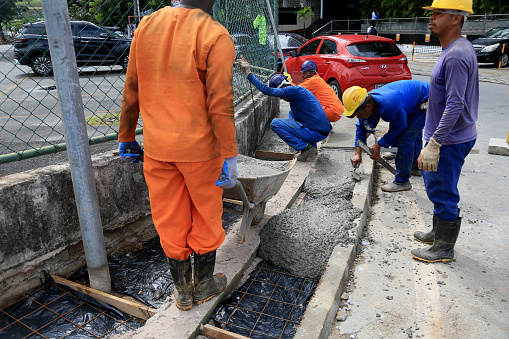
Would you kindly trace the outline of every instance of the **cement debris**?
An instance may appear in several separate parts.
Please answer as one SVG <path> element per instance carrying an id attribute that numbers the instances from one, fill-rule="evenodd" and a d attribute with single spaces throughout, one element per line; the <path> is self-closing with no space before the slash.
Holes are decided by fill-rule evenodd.
<path id="1" fill-rule="evenodd" d="M 314 168 L 306 180 L 304 190 L 308 196 L 303 203 L 296 207 L 286 210 L 272 218 L 260 233 L 261 242 L 258 255 L 263 259 L 285 269 L 298 276 L 310 278 L 316 278 L 321 275 L 325 267 L 334 247 L 339 244 L 345 246 L 355 241 L 355 234 L 352 229 L 357 225 L 353 222 L 360 214 L 360 210 L 354 208 L 350 200 L 354 185 L 353 181 L 349 172 L 350 168 L 346 160 L 348 154 L 340 150 L 327 150 L 321 153 Z"/>

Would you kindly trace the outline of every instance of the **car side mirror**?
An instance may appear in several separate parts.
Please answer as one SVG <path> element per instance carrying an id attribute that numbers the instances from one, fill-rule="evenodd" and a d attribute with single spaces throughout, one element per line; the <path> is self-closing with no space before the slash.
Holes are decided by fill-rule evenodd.
<path id="1" fill-rule="evenodd" d="M 297 52 L 295 50 L 291 50 L 293 51 L 290 51 L 290 55 L 293 57 L 297 57 Z"/>

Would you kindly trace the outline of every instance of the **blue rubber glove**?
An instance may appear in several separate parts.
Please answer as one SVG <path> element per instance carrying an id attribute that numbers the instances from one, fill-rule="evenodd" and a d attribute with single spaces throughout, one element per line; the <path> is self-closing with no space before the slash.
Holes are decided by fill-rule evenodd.
<path id="1" fill-rule="evenodd" d="M 216 185 L 224 189 L 229 189 L 234 187 L 236 183 L 238 175 L 237 170 L 237 156 L 230 158 L 226 158 L 222 168 L 222 172 L 220 175 L 218 180 L 216 180 Z"/>
<path id="2" fill-rule="evenodd" d="M 136 163 L 138 163 L 142 158 L 144 152 L 140 145 L 135 141 L 130 141 L 132 142 L 120 142 L 119 145 L 119 154 L 125 162 Z"/>

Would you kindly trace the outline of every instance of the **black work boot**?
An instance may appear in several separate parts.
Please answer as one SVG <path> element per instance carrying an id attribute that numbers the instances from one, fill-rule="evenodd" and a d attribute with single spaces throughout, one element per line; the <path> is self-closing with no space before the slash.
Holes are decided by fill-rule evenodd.
<path id="1" fill-rule="evenodd" d="M 428 262 L 436 262 L 440 261 L 445 262 L 451 261 L 454 257 L 454 246 L 459 234 L 461 223 L 461 218 L 459 218 L 455 221 L 446 221 L 438 218 L 437 222 L 434 241 L 432 246 L 424 249 L 415 249 L 411 251 L 412 256 L 416 259 Z"/>
<path id="2" fill-rule="evenodd" d="M 197 255 L 195 252 L 194 259 L 194 304 L 200 304 L 205 302 L 220 294 L 225 289 L 227 282 L 226 276 L 223 273 L 213 274 L 215 266 L 216 250 L 202 255 Z"/>
<path id="3" fill-rule="evenodd" d="M 438 218 L 436 214 L 433 214 L 433 226 L 431 231 L 429 232 L 418 231 L 414 232 L 414 237 L 417 241 L 428 244 L 433 244 L 434 240 L 436 227 Z"/>
<path id="4" fill-rule="evenodd" d="M 174 293 L 176 301 L 176 306 L 180 309 L 185 311 L 191 309 L 193 305 L 193 294 L 192 273 L 191 260 L 189 257 L 185 260 L 180 260 L 168 258 L 169 265 L 175 288 Z"/>
<path id="5" fill-rule="evenodd" d="M 308 144 L 302 151 L 301 149 L 301 153 L 297 158 L 297 160 L 300 161 L 305 162 L 308 158 L 308 157 L 317 152 L 317 148 L 312 145 L 310 144 L 312 143 L 308 143 Z"/>

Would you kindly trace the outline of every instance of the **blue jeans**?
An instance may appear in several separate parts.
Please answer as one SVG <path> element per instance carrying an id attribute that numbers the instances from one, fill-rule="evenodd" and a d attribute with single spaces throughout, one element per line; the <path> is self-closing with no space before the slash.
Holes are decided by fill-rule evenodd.
<path id="1" fill-rule="evenodd" d="M 274 119 L 271 123 L 271 129 L 283 140 L 289 145 L 297 150 L 303 150 L 310 142 L 315 148 L 317 142 L 325 139 L 328 136 L 323 135 L 316 131 L 310 129 L 299 122 L 291 119 Z"/>
<path id="2" fill-rule="evenodd" d="M 441 219 L 447 221 L 455 221 L 458 217 L 458 205 L 460 198 L 457 186 L 463 164 L 467 155 L 475 144 L 475 140 L 461 144 L 451 145 L 444 145 L 440 147 L 440 155 L 437 172 L 422 171 L 427 194 L 429 199 L 434 205 L 434 213 Z"/>
<path id="3" fill-rule="evenodd" d="M 422 132 L 425 122 L 425 111 L 417 110 L 417 111 L 409 115 L 407 119 L 407 126 L 396 140 L 396 145 L 391 145 L 399 147 L 395 157 L 396 173 L 394 182 L 400 184 L 409 181 L 411 174 L 412 166 L 417 170 L 417 162 L 422 146 Z"/>

